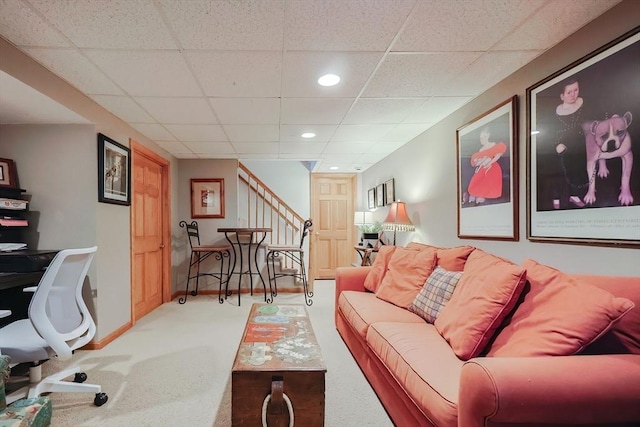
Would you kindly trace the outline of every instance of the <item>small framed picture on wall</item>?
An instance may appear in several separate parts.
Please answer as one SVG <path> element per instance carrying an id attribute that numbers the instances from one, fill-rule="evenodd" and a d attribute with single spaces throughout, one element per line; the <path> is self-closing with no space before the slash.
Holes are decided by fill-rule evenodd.
<path id="1" fill-rule="evenodd" d="M 385 197 L 384 184 L 380 184 L 376 186 L 376 197 L 375 201 L 376 207 L 381 207 L 385 205 Z"/>
<path id="2" fill-rule="evenodd" d="M 376 203 L 375 190 L 376 189 L 372 188 L 368 190 L 368 209 L 373 209 L 376 207 Z"/>

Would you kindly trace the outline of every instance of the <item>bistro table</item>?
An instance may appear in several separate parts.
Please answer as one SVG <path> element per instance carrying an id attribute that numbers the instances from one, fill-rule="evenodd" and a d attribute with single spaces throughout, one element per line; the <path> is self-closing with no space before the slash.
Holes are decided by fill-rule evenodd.
<path id="1" fill-rule="evenodd" d="M 259 268 L 258 259 L 258 252 L 268 233 L 272 232 L 272 228 L 242 227 L 234 227 L 232 228 L 218 228 L 218 232 L 224 233 L 226 239 L 232 247 L 234 258 L 230 276 L 238 275 L 238 303 L 240 306 L 241 280 L 243 275 L 248 275 L 250 280 L 250 291 L 253 296 L 253 275 L 257 274 L 262 282 L 265 298 L 265 302 L 269 303 L 273 302 L 273 293 L 269 284 L 269 293 L 267 296 L 266 283 Z M 243 247 L 247 247 L 247 259 L 245 263 Z M 228 280 L 225 291 L 225 298 L 229 295 L 228 284 Z M 254 250 L 254 257 L 251 256 L 251 250 Z"/>

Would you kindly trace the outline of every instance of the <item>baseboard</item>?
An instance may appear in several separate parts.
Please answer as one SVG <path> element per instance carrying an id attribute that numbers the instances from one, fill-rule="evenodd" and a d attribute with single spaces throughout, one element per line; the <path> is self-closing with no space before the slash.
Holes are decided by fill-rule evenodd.
<path id="1" fill-rule="evenodd" d="M 132 327 L 132 322 L 127 322 L 126 324 L 117 329 L 106 337 L 101 340 L 97 341 L 93 340 L 83 347 L 81 348 L 84 350 L 97 350 L 101 349 L 119 337 Z"/>

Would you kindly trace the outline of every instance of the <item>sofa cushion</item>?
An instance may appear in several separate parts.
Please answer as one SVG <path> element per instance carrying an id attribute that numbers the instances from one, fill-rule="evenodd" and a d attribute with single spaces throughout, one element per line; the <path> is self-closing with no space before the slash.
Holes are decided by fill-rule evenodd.
<path id="1" fill-rule="evenodd" d="M 469 256 L 475 249 L 473 246 L 459 246 L 458 247 L 446 248 L 439 248 L 437 251 L 437 264 L 449 271 L 463 271 L 466 262 Z"/>
<path id="2" fill-rule="evenodd" d="M 386 273 L 389 261 L 396 248 L 396 246 L 385 245 L 385 246 L 380 247 L 372 265 L 370 271 L 365 279 L 364 284 L 364 288 L 372 292 L 376 292 Z"/>
<path id="3" fill-rule="evenodd" d="M 509 322 L 496 337 L 487 354 L 489 356 L 552 356 L 571 355 L 579 352 L 607 331 L 618 320 L 633 308 L 633 303 L 625 298 L 617 298 L 608 292 L 585 283 L 581 283 L 562 272 L 529 259 L 525 261 L 524 266 L 527 270 L 528 290 L 522 302 L 514 313 Z"/>
<path id="4" fill-rule="evenodd" d="M 462 271 L 449 271 L 437 265 L 434 270 L 425 283 L 422 289 L 409 307 L 409 310 L 417 314 L 428 322 L 433 324 L 442 309 L 450 299 L 462 275 Z"/>
<path id="5" fill-rule="evenodd" d="M 459 360 L 448 345 L 431 324 L 423 323 L 403 323 L 377 322 L 372 324 L 366 336 L 366 340 L 372 351 L 391 373 L 424 414 L 432 420 L 439 420 L 439 425 L 457 425 L 457 409 L 459 382 L 463 362 Z"/>
<path id="6" fill-rule="evenodd" d="M 343 291 L 338 298 L 338 308 L 342 313 L 344 317 L 358 334 L 364 339 L 370 324 L 382 321 L 412 323 L 424 323 L 424 320 L 415 314 L 376 298 L 375 294 L 367 292 L 351 291 Z"/>
<path id="7" fill-rule="evenodd" d="M 406 309 L 412 302 L 435 267 L 436 256 L 434 251 L 423 251 L 399 247 L 394 252 L 389 261 L 387 272 L 376 292 L 376 296 L 381 299 Z"/>
<path id="8" fill-rule="evenodd" d="M 501 258 L 476 248 L 469 256 L 464 268 L 464 273 L 457 286 L 451 299 L 441 312 L 434 324 L 437 329 L 449 343 L 454 351 L 461 359 L 466 360 L 479 355 L 484 349 L 504 319 L 513 309 L 524 286 L 526 275 L 525 269 Z"/>

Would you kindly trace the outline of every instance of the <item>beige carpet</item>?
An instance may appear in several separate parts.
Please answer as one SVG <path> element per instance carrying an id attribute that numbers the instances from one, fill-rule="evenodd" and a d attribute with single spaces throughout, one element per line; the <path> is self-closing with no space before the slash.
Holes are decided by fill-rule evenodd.
<path id="1" fill-rule="evenodd" d="M 190 297 L 186 305 L 179 305 L 176 301 L 165 304 L 141 320 L 130 330 L 101 350 L 77 352 L 71 362 L 80 364 L 88 376 L 87 383 L 99 383 L 110 398 L 103 407 L 94 407 L 92 395 L 83 393 L 52 393 L 53 415 L 52 427 L 88 426 L 129 427 L 155 426 L 224 427 L 231 425 L 231 389 L 230 374 L 233 361 L 252 302 L 262 302 L 262 296 L 242 295 L 242 305 L 238 308 L 236 297 L 223 304 L 218 303 L 217 296 Z M 335 329 L 333 317 L 334 309 L 334 281 L 315 281 L 314 305 L 307 308 L 327 366 L 326 389 L 325 425 L 329 427 L 368 426 L 384 427 L 393 425 Z M 274 303 L 303 304 L 303 294 L 279 294 Z M 50 360 L 43 368 L 43 375 L 70 364 Z"/>

